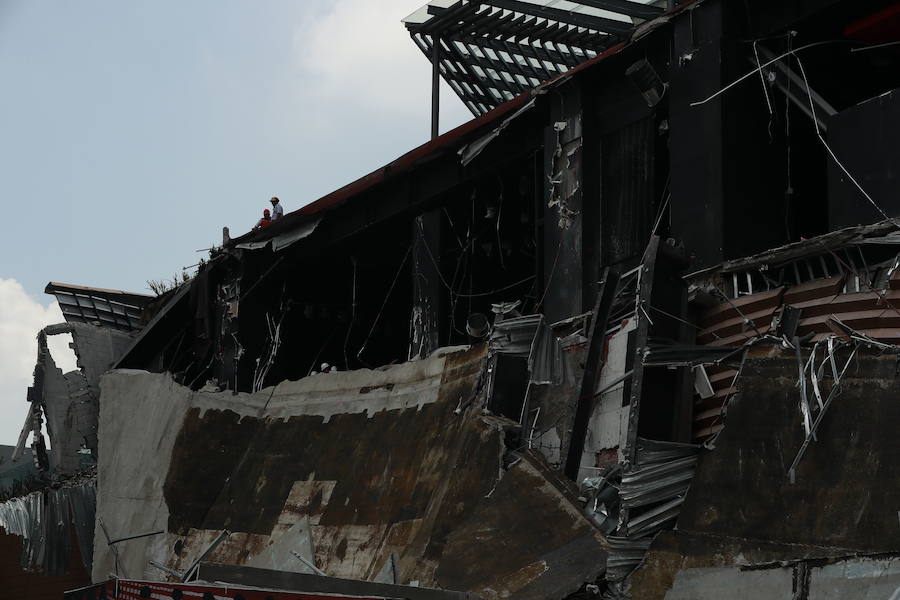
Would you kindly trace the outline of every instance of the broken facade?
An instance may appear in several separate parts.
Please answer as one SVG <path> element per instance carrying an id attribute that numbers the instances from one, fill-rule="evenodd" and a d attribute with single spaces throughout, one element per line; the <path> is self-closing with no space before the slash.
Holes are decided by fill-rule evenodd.
<path id="1" fill-rule="evenodd" d="M 18 545 L 18 568 L 26 574 L 8 583 L 14 589 L 46 589 L 49 594 L 87 582 L 92 563 L 96 499 L 96 468 L 100 387 L 100 379 L 132 341 L 133 332 L 142 326 L 142 311 L 152 297 L 117 291 L 49 283 L 45 291 L 56 296 L 67 322 L 46 327 L 37 333 L 38 350 L 33 382 L 27 393 L 28 409 L 19 439 L 9 458 L 11 464 L 28 462 L 33 464 L 32 475 L 18 486 L 18 495 L 0 504 L 0 525 L 6 533 L 2 538 L 6 558 L 14 554 L 13 546 Z M 65 374 L 58 366 L 48 347 L 48 336 L 70 335 L 77 368 Z M 44 433 L 51 439 L 49 449 Z M 30 437 L 31 449 L 24 447 Z"/>
<path id="2" fill-rule="evenodd" d="M 520 3 L 454 3 L 407 27 L 425 52 L 441 46 L 440 72 L 479 117 L 259 231 L 224 240 L 194 278 L 156 303 L 101 383 L 93 578 L 189 579 L 211 563 L 450 589 L 487 598 L 563 598 L 575 594 L 644 598 L 719 598 L 728 586 L 771 590 L 771 597 L 829 598 L 828 585 L 865 593 L 893 583 L 893 401 L 895 386 L 897 264 L 895 183 L 884 161 L 862 162 L 858 134 L 896 118 L 897 50 L 898 14 L 882 2 L 757 2 L 752 5 L 706 0 L 654 11 L 533 90 L 502 102 L 525 27 L 572 47 L 584 33 L 542 23 Z M 896 146 L 878 137 L 871 145 L 896 158 Z M 836 573 L 863 572 L 855 585 Z M 499 44 L 493 56 L 472 50 Z"/>
<path id="3" fill-rule="evenodd" d="M 604 549 L 595 529 L 582 513 L 571 489 L 546 479 L 540 461 L 528 456 L 510 456 L 505 440 L 514 422 L 460 407 L 475 396 L 484 364 L 483 350 L 458 351 L 375 371 L 363 370 L 309 377 L 251 394 L 189 390 L 163 375 L 123 371 L 105 378 L 101 429 L 117 432 L 104 439 L 100 448 L 134 448 L 100 464 L 99 479 L 111 489 L 129 489 L 127 496 L 100 493 L 98 513 L 108 531 L 162 531 L 166 533 L 131 542 L 118 554 L 100 545 L 94 563 L 95 578 L 112 571 L 140 579 L 157 574 L 153 562 L 185 574 L 224 529 L 232 533 L 207 557 L 208 561 L 310 573 L 309 561 L 332 578 L 373 579 L 390 563 L 398 582 L 419 581 L 422 586 L 476 591 L 485 598 L 499 594 L 498 577 L 504 579 L 502 589 L 540 598 L 558 569 L 590 578 L 599 573 Z M 509 532 L 472 547 L 472 537 L 485 529 Z M 136 433 L 127 424 L 134 417 L 154 424 Z M 525 504 L 518 494 L 524 487 L 533 491 Z"/>

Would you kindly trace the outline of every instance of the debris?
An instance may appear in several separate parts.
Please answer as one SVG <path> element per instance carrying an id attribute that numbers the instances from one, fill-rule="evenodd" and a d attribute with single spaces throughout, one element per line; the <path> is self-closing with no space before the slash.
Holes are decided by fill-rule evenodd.
<path id="1" fill-rule="evenodd" d="M 813 416 L 807 405 L 804 413 L 804 427 L 806 431 L 806 436 L 802 444 L 788 470 L 788 474 L 793 484 L 795 480 L 795 470 L 811 441 L 815 441 L 818 428 L 832 402 L 841 393 L 841 381 L 856 356 L 859 348 L 853 343 L 851 352 L 839 374 L 835 368 L 833 372 L 833 380 L 831 384 L 831 389 L 826 400 L 816 413 L 812 422 L 808 423 Z M 836 351 L 841 348 L 836 343 L 833 348 L 829 347 L 829 355 L 823 359 L 820 368 L 824 366 L 826 361 L 831 362 Z M 812 359 L 816 356 L 813 354 L 809 362 L 810 373 L 814 373 L 815 367 Z M 806 374 L 802 370 L 801 375 L 804 387 Z"/>

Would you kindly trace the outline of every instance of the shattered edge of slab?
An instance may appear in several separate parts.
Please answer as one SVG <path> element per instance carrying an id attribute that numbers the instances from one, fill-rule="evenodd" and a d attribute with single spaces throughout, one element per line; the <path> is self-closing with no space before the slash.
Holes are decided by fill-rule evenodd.
<path id="1" fill-rule="evenodd" d="M 297 518 L 310 519 L 316 565 L 331 576 L 368 579 L 376 576 L 388 560 L 394 560 L 400 580 L 478 593 L 485 598 L 537 598 L 549 586 L 576 590 L 602 568 L 605 551 L 597 531 L 568 496 L 524 459 L 503 472 L 504 427 L 477 407 L 457 413 L 457 408 L 477 393 L 486 358 L 485 347 L 440 352 L 430 358 L 385 368 L 315 375 L 248 394 L 194 392 L 175 383 L 168 375 L 122 370 L 109 373 L 102 382 L 100 487 L 98 513 L 114 536 L 134 531 L 167 530 L 165 535 L 125 542 L 120 549 L 124 576 L 160 577 L 157 571 L 146 567 L 148 559 L 181 571 L 225 528 L 234 531 L 207 560 L 243 564 L 276 545 Z M 491 519 L 510 519 L 511 526 L 495 530 L 492 544 L 512 536 L 520 552 L 511 554 L 477 540 Z M 106 544 L 97 543 L 94 576 L 99 579 L 114 568 Z M 526 503 L 515 481 L 526 473 L 535 483 Z M 450 553 L 449 541 L 468 551 Z M 171 551 L 179 540 L 183 546 L 179 557 Z M 551 529 L 534 528 L 535 519 Z M 491 584 L 505 580 L 502 590 Z"/>

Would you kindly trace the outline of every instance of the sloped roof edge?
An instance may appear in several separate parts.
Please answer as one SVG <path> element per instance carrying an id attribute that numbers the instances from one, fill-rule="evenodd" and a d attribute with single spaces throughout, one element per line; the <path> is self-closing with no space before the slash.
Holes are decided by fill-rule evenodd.
<path id="1" fill-rule="evenodd" d="M 551 79 L 547 80 L 531 91 L 523 93 L 486 113 L 467 122 L 409 151 L 393 161 L 297 210 L 288 213 L 281 219 L 263 230 L 250 232 L 230 240 L 229 245 L 270 239 L 303 223 L 312 216 L 336 209 L 354 197 L 400 175 L 450 149 L 457 150 L 490 126 L 498 124 L 502 119 L 522 107 L 534 96 L 540 95 L 620 52 L 655 29 L 669 22 L 672 16 L 701 4 L 704 0 L 688 0 L 653 20 L 643 23 L 628 40 L 615 45 L 594 57 Z"/>

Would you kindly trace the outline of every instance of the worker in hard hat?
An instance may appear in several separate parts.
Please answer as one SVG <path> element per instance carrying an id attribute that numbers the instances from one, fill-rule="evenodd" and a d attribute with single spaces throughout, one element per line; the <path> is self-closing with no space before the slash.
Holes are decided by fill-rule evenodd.
<path id="1" fill-rule="evenodd" d="M 260 219 L 254 227 L 254 230 L 260 229 L 264 228 L 268 226 L 272 223 L 271 213 L 270 213 L 269 209 L 264 209 L 262 218 Z"/>
<path id="2" fill-rule="evenodd" d="M 270 201 L 272 205 L 272 221 L 278 220 L 283 217 L 283 208 L 280 204 L 279 198 L 275 197 L 271 197 Z"/>

